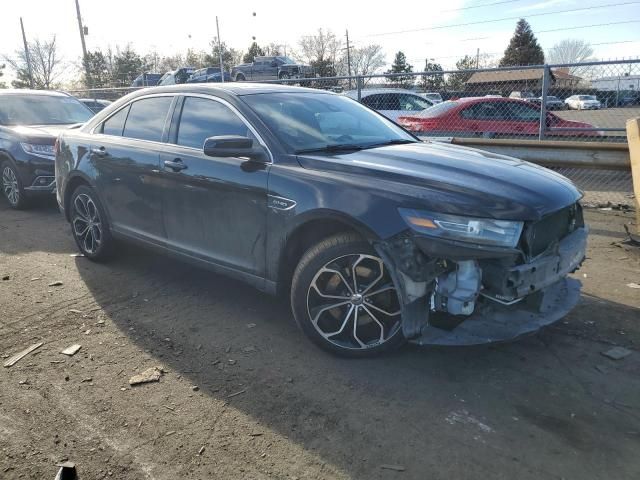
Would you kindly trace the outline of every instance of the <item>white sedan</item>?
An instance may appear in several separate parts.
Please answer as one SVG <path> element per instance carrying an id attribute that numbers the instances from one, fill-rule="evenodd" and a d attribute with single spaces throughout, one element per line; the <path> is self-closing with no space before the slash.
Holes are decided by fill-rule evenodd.
<path id="1" fill-rule="evenodd" d="M 601 102 L 597 100 L 596 96 L 590 95 L 574 95 L 569 97 L 565 101 L 565 103 L 569 109 L 579 110 L 596 109 L 601 109 Z"/>
<path id="2" fill-rule="evenodd" d="M 433 102 L 409 90 L 388 88 L 379 88 L 377 89 L 365 89 L 361 91 L 361 103 L 377 111 L 391 120 L 396 121 L 400 116 L 411 115 L 433 106 Z M 357 100 L 357 90 L 345 91 L 345 95 Z"/>

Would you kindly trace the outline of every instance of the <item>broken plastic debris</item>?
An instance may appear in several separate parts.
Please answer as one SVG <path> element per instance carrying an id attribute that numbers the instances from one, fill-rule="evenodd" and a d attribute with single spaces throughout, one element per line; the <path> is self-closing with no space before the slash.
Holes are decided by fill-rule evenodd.
<path id="1" fill-rule="evenodd" d="M 600 353 L 608 358 L 615 360 L 619 360 L 628 356 L 632 353 L 632 351 L 623 347 L 617 346 L 608 350 Z"/>
<path id="2" fill-rule="evenodd" d="M 163 373 L 162 368 L 158 367 L 151 367 L 139 374 L 132 376 L 129 381 L 129 384 L 133 386 L 135 385 L 153 382 L 158 382 Z"/>
<path id="3" fill-rule="evenodd" d="M 73 344 L 62 351 L 61 353 L 66 355 L 71 356 L 75 355 L 81 348 L 81 344 Z"/>

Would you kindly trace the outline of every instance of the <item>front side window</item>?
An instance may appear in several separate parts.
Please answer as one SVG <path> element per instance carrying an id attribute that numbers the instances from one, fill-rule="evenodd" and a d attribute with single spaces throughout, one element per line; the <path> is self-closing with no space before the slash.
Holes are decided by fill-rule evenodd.
<path id="1" fill-rule="evenodd" d="M 484 120 L 494 120 L 499 119 L 502 117 L 499 106 L 495 103 L 482 102 L 471 105 L 460 112 L 460 116 L 465 119 Z"/>
<path id="2" fill-rule="evenodd" d="M 122 136 L 123 131 L 125 123 L 129 110 L 130 106 L 126 106 L 110 117 L 102 124 L 101 133 L 107 135 L 118 136 Z"/>
<path id="3" fill-rule="evenodd" d="M 540 117 L 540 111 L 536 108 L 532 108 L 527 105 L 529 104 L 520 103 L 508 102 L 503 111 L 503 115 L 505 120 L 525 121 L 539 121 Z"/>
<path id="4" fill-rule="evenodd" d="M 415 142 L 415 138 L 390 121 L 376 114 L 358 102 L 344 96 L 322 93 L 271 93 L 246 95 L 241 98 L 260 118 L 285 147 L 295 152 L 305 150 L 347 145 L 366 148 L 372 145 L 390 142 Z"/>
<path id="5" fill-rule="evenodd" d="M 423 110 L 432 106 L 431 102 L 417 95 L 405 94 L 401 94 L 399 97 L 400 106 L 400 110 L 407 111 L 419 111 Z"/>
<path id="6" fill-rule="evenodd" d="M 252 136 L 246 124 L 227 106 L 217 101 L 196 97 L 187 97 L 184 103 L 178 128 L 177 141 L 178 145 L 201 149 L 207 137 L 227 135 Z"/>
<path id="7" fill-rule="evenodd" d="M 124 137 L 158 142 L 162 140 L 162 135 L 165 122 L 173 97 L 167 96 L 147 98 L 133 102 L 130 108 L 129 114 L 126 120 L 123 135 Z"/>

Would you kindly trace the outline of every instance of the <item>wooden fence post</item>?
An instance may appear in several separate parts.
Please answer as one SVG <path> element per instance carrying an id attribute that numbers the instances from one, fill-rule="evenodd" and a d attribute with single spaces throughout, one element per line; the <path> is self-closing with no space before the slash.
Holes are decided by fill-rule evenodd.
<path id="1" fill-rule="evenodd" d="M 628 119 L 626 125 L 627 136 L 629 148 L 631 169 L 632 173 L 633 185 L 635 199 L 636 215 L 636 233 L 640 234 L 640 118 Z"/>

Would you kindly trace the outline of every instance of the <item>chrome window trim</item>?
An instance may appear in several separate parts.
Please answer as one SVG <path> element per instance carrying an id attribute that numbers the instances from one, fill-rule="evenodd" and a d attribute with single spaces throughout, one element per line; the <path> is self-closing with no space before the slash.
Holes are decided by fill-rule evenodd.
<path id="1" fill-rule="evenodd" d="M 127 103 L 105 118 L 92 128 L 89 133 L 98 137 L 117 138 L 142 142 L 158 146 L 175 146 L 193 151 L 204 152 L 200 149 L 181 145 L 167 141 L 160 141 L 160 142 L 134 138 L 123 136 L 107 135 L 94 131 L 100 127 L 113 116 L 125 108 L 129 107 L 134 103 L 140 100 L 154 97 L 167 96 L 173 96 L 174 100 L 169 109 L 163 130 L 163 135 L 171 121 L 174 111 L 176 102 L 182 96 L 185 100 L 189 97 L 197 97 L 218 102 L 229 108 L 248 128 L 267 152 L 270 160 L 267 164 L 274 164 L 274 159 L 273 154 L 262 137 L 249 121 L 244 116 L 237 108 L 227 101 L 214 95 L 208 94 L 185 92 L 173 92 L 169 93 L 152 93 L 138 97 Z M 182 112 L 179 119 L 181 119 Z"/>

